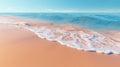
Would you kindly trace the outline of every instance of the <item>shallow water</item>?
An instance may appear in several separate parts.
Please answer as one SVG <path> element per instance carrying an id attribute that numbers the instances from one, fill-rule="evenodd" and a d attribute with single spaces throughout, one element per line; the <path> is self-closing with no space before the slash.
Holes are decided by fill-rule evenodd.
<path id="1" fill-rule="evenodd" d="M 8 16 L 4 16 L 0 18 L 0 23 L 4 24 L 8 24 L 18 27 L 22 27 L 27 29 L 35 33 L 38 37 L 47 39 L 47 40 L 51 41 L 55 41 L 61 43 L 63 45 L 65 45 L 79 50 L 90 51 L 94 51 L 102 53 L 111 54 L 109 53 L 120 54 L 120 31 L 112 31 L 113 27 L 108 28 L 111 30 L 106 30 L 109 25 L 117 27 L 119 30 L 119 25 L 118 26 L 113 23 L 114 24 L 110 23 L 111 24 L 107 23 L 108 24 L 104 23 L 104 27 L 101 25 L 103 25 L 101 21 L 98 25 L 97 21 L 95 22 L 88 22 L 86 21 L 91 21 L 90 19 L 86 19 L 86 16 L 85 18 L 81 20 L 81 17 L 80 19 L 80 21 L 85 21 L 83 22 L 85 23 L 78 23 L 78 24 L 76 23 L 73 21 L 71 23 L 70 22 L 65 22 L 70 24 L 66 24 L 62 22 L 60 22 L 64 20 L 59 20 L 59 22 L 57 22 L 53 21 L 53 23 L 58 23 L 56 24 L 46 23 L 38 22 L 38 24 L 34 22 L 31 23 L 31 21 L 26 21 L 25 18 L 22 22 L 22 17 L 20 20 L 16 21 L 13 20 L 17 20 L 17 18 L 13 18 L 9 16 L 7 17 Z M 99 32 L 95 30 L 91 30 L 93 29 L 101 29 L 105 30 L 105 34 L 104 32 L 100 32 L 99 30 Z M 115 18 L 117 19 L 111 20 L 114 21 L 119 21 L 119 18 Z M 94 24 L 93 25 L 94 28 L 90 29 L 91 28 L 90 24 Z M 107 21 L 109 20 L 103 17 L 101 18 L 105 20 Z M 82 24 L 83 24 L 84 27 L 88 27 L 89 28 L 85 28 L 81 27 Z M 79 26 L 72 25 L 73 23 L 73 22 L 74 22 L 74 24 L 79 25 L 81 25 Z M 76 14 L 75 17 L 80 17 L 78 14 Z M 100 16 L 101 17 L 101 15 L 97 16 L 96 17 L 96 18 Z M 21 16 L 17 14 L 15 14 L 18 16 Z M 105 17 L 108 17 L 108 16 L 105 15 Z M 38 19 L 42 19 L 40 18 L 38 17 Z M 115 22 L 117 23 L 119 24 L 119 22 Z M 65 13 L 64 16 L 66 16 Z M 84 17 L 86 15 L 85 13 Z M 30 18 L 28 15 L 27 18 L 29 17 Z M 113 17 L 109 17 L 110 18 L 114 17 L 112 16 Z M 100 28 L 97 27 L 100 26 Z M 94 14 L 93 17 L 95 16 Z M 36 19 L 35 16 L 34 18 Z M 52 21 L 51 19 L 49 20 Z M 25 15 L 27 14 L 23 14 Z M 88 13 L 87 15 L 89 15 Z M 61 16 L 63 16 L 62 14 Z M 25 17 L 27 16 L 23 16 Z M 72 17 L 74 17 L 73 15 Z M 46 19 L 48 19 L 47 17 Z M 56 20 L 58 21 L 58 19 Z"/>
<path id="2" fill-rule="evenodd" d="M 96 29 L 111 30 L 120 30 L 120 14 L 118 13 L 113 13 L 115 14 L 109 13 L 9 13 L 5 14 L 6 13 L 0 15 L 9 15 L 22 17 L 29 18 L 38 19 L 51 22 L 59 24 L 72 24 L 79 25 L 85 27 L 87 27 L 91 29 Z"/>

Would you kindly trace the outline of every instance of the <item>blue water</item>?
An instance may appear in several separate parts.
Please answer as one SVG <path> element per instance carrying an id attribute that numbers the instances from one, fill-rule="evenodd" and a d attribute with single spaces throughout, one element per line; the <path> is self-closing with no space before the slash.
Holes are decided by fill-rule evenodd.
<path id="1" fill-rule="evenodd" d="M 85 27 L 87 27 L 93 29 L 102 29 L 107 30 L 105 29 L 110 30 L 120 30 L 120 14 L 118 13 L 119 14 L 115 13 L 117 14 L 113 13 L 115 14 L 109 13 L 8 13 L 4 15 L 20 16 L 21 17 L 30 18 L 44 20 L 49 21 L 54 23 L 63 24 L 69 24 L 67 23 L 78 25 Z M 1 15 L 3 15 L 2 13 Z"/>

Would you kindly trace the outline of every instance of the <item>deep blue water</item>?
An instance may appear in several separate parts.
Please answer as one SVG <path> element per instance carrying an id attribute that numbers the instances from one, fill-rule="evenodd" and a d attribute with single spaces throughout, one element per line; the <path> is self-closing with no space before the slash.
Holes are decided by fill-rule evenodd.
<path id="1" fill-rule="evenodd" d="M 66 24 L 68 23 L 78 25 L 85 27 L 87 27 L 93 29 L 105 29 L 116 30 L 120 30 L 120 14 L 118 13 L 119 14 L 115 13 L 117 14 L 113 13 L 115 14 L 109 13 L 8 13 L 6 14 L 0 14 L 3 15 L 7 15 L 18 16 L 28 18 L 30 18 L 44 20 L 49 21 L 55 23 Z"/>

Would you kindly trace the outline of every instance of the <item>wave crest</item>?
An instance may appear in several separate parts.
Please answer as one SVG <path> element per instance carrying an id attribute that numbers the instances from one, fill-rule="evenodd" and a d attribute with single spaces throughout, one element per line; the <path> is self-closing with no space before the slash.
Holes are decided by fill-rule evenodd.
<path id="1" fill-rule="evenodd" d="M 32 31 L 36 34 L 41 38 L 44 38 L 51 41 L 56 41 L 62 44 L 63 45 L 64 45 L 74 48 L 81 50 L 90 51 L 94 51 L 108 54 L 111 53 L 120 54 L 120 43 L 117 42 L 104 35 L 92 30 L 91 30 L 80 28 L 78 29 L 74 27 L 76 26 L 64 25 L 59 25 L 52 24 L 48 25 L 34 26 L 31 26 L 25 25 L 25 29 L 26 28 L 31 31 Z"/>

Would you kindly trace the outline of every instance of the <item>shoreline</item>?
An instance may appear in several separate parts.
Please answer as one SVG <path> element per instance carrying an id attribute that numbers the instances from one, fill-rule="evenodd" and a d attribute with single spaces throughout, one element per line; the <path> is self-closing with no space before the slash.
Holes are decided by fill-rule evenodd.
<path id="1" fill-rule="evenodd" d="M 32 19 L 21 18 L 17 17 L 9 16 L 2 16 L 1 15 L 0 20 L 1 18 L 0 23 L 12 25 L 18 27 L 25 28 L 30 31 L 31 31 L 37 35 L 38 37 L 43 38 L 49 41 L 54 41 L 58 42 L 63 45 L 65 45 L 69 47 L 79 49 L 77 50 L 82 50 L 86 51 L 102 53 L 109 54 L 120 54 L 119 45 L 120 47 L 120 41 L 119 36 L 120 38 L 120 32 L 118 31 L 107 31 L 101 32 L 100 30 L 100 32 L 93 30 L 70 24 L 57 24 L 46 22 L 41 21 Z"/>
<path id="2" fill-rule="evenodd" d="M 40 38 L 33 32 L 29 31 L 29 30 L 24 28 L 23 25 L 20 24 L 19 26 L 17 23 L 17 26 L 13 24 L 0 24 L 0 59 L 0 67 L 109 67 L 120 66 L 120 56 L 115 54 L 110 54 L 110 55 L 93 52 L 90 52 L 81 50 L 77 50 L 66 46 L 54 41 L 49 41 L 45 39 Z M 26 20 L 21 19 L 15 19 L 14 17 L 14 22 L 18 22 L 17 21 L 22 22 Z M 13 23 L 13 20 L 7 18 L 8 20 L 6 21 L 12 21 Z M 33 21 L 30 23 L 34 22 L 36 21 Z M 36 25 L 38 24 L 34 24 L 32 25 Z M 5 16 L 4 18 L 6 18 Z M 27 21 L 29 21 L 28 19 Z"/>
<path id="3" fill-rule="evenodd" d="M 49 41 L 45 39 L 38 38 L 34 33 L 23 28 L 16 27 L 11 25 L 0 24 L 0 55 L 0 66 L 3 67 L 37 67 L 71 67 L 81 67 L 79 66 L 86 67 L 104 67 L 108 66 L 110 67 L 114 67 L 115 65 L 120 66 L 119 61 L 120 63 L 120 59 L 119 55 L 111 55 L 101 54 L 93 52 L 78 51 L 78 50 L 70 48 L 66 46 L 64 46 L 56 42 Z"/>
<path id="4" fill-rule="evenodd" d="M 79 66 L 86 67 L 103 67 L 110 66 L 108 67 L 120 66 L 119 61 L 120 63 L 120 56 L 118 55 L 111 55 L 101 54 L 93 52 L 78 51 L 78 50 L 67 47 L 60 44 L 56 42 L 48 41 L 45 39 L 38 38 L 34 33 L 27 30 L 23 28 L 20 28 L 9 25 L 0 24 L 0 55 L 0 66 L 3 67 L 34 67 L 32 66 L 39 67 L 69 67 L 81 67 Z M 1 41 L 2 40 L 4 41 Z"/>

